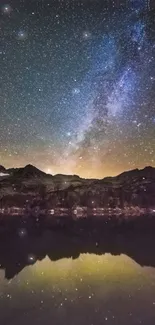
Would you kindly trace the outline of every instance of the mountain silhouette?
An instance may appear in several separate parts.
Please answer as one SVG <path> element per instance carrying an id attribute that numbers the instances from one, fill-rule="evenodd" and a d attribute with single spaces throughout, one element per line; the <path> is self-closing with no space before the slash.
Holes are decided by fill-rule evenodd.
<path id="1" fill-rule="evenodd" d="M 7 238 L 0 239 L 0 268 L 4 270 L 6 279 L 11 279 L 20 272 L 27 266 L 43 260 L 47 255 L 52 262 L 64 258 L 70 258 L 77 259 L 81 253 L 86 253 L 101 255 L 106 253 L 110 253 L 114 256 L 124 254 L 131 258 L 141 266 L 146 266 L 155 267 L 155 255 L 154 251 L 155 241 L 154 235 L 136 235 L 138 234 L 119 235 L 115 233 L 111 236 L 102 236 L 97 239 L 92 237 L 86 237 L 80 238 L 79 236 L 71 235 L 69 236 L 59 232 L 47 232 L 49 231 L 33 236 L 26 236 L 22 239 L 18 236 L 9 239 Z M 33 261 L 29 260 L 29 256 L 33 256 Z"/>
<path id="2" fill-rule="evenodd" d="M 34 166 L 30 164 L 22 168 L 5 169 L 5 175 L 1 175 L 0 182 L 0 195 L 3 199 L 2 206 L 6 207 L 11 206 L 13 201 L 15 206 L 25 206 L 27 202 L 31 200 L 40 193 L 42 187 L 42 193 L 44 190 L 44 197 L 48 203 L 49 208 L 53 208 L 53 204 L 65 207 L 69 207 L 77 205 L 91 207 L 109 207 L 113 208 L 118 207 L 123 208 L 126 206 L 132 207 L 136 206 L 144 208 L 155 208 L 154 198 L 155 196 L 155 168 L 148 166 L 141 170 L 137 169 L 131 170 L 114 177 L 108 177 L 101 179 L 83 179 L 76 175 L 64 175 L 58 174 L 53 176 L 45 173 Z"/>
<path id="3" fill-rule="evenodd" d="M 26 165 L 26 166 L 22 168 L 9 169 L 6 171 L 12 175 L 12 176 L 17 177 L 23 178 L 36 177 L 40 177 L 44 176 L 45 178 L 46 174 L 47 173 L 45 173 L 34 166 L 30 164 Z"/>
<path id="4" fill-rule="evenodd" d="M 0 165 L 0 173 L 6 173 L 6 170 L 4 166 Z"/>

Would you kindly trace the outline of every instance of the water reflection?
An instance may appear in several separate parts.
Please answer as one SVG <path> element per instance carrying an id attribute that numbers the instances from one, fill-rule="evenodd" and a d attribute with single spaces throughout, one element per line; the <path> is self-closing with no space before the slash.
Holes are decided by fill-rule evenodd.
<path id="1" fill-rule="evenodd" d="M 0 281 L 0 324 L 6 325 L 47 324 L 63 324 L 88 325 L 112 324 L 116 325 L 133 324 L 140 324 L 155 325 L 155 269 L 150 266 L 155 266 L 155 259 L 153 246 L 155 239 L 150 237 L 132 237 L 115 236 L 111 238 L 104 238 L 98 242 L 87 239 L 82 239 L 48 232 L 38 236 L 34 237 L 14 237 L 10 241 L 2 239 L 0 243 L 0 262 L 1 266 Z M 146 265 L 151 267 L 141 267 Z"/>
<path id="2" fill-rule="evenodd" d="M 18 235 L 8 239 L 8 237 L 0 240 L 0 268 L 5 270 L 5 277 L 9 280 L 19 273 L 27 266 L 43 260 L 47 255 L 52 262 L 60 259 L 67 258 L 77 259 L 82 253 L 93 253 L 97 255 L 102 255 L 106 253 L 110 253 L 113 255 L 119 255 L 123 254 L 130 257 L 142 266 L 150 266 L 155 267 L 155 239 L 153 235 L 139 235 L 126 234 L 125 236 L 116 234 L 104 236 L 97 239 L 88 236 L 82 238 L 61 233 L 49 232 L 48 231 L 36 236 L 25 235 L 21 237 L 20 232 Z"/>

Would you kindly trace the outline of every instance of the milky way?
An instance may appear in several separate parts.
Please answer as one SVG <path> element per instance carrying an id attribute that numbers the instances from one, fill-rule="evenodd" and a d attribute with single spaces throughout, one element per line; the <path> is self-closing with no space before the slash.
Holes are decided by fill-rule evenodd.
<path id="1" fill-rule="evenodd" d="M 0 101 L 1 116 L 0 123 L 0 149 L 1 163 L 7 167 L 25 165 L 30 162 L 48 173 L 57 173 L 78 174 L 83 177 L 101 177 L 117 174 L 122 171 L 134 168 L 141 168 L 147 165 L 155 165 L 155 26 L 155 12 L 153 6 L 153 1 L 127 1 L 104 1 L 99 0 L 93 1 L 31 1 L 11 1 L 2 1 L 0 20 L 0 80 L 1 84 Z"/>

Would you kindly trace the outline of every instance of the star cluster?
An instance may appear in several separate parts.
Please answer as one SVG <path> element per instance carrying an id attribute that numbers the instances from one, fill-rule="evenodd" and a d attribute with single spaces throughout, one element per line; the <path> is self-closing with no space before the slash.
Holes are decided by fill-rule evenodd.
<path id="1" fill-rule="evenodd" d="M 155 4 L 149 0 L 135 1 L 103 1 L 99 0 L 93 1 L 76 0 L 64 1 L 19 1 L 11 0 L 7 4 L 3 0 L 0 6 L 0 82 L 1 86 L 0 97 L 1 116 L 0 121 L 0 151 L 1 163 L 7 167 L 26 165 L 30 163 L 53 174 L 57 173 L 78 174 L 83 177 L 102 177 L 115 174 L 133 168 L 141 168 L 147 165 L 155 166 L 155 46 Z"/>

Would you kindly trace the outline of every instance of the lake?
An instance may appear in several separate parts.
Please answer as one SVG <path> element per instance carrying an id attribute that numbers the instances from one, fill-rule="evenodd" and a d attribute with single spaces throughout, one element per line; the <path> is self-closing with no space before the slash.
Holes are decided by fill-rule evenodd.
<path id="1" fill-rule="evenodd" d="M 47 255 L 44 243 L 46 236 L 43 238 L 32 239 L 31 243 L 22 241 L 21 244 L 12 242 L 5 242 L 0 251 L 1 264 L 0 277 L 0 324 L 5 325 L 49 324 L 60 325 L 58 324 L 77 325 L 96 325 L 100 324 L 127 325 L 135 324 L 155 325 L 155 269 L 151 266 L 142 266 L 130 257 L 124 254 L 113 255 L 110 253 L 99 254 L 93 253 L 81 253 L 76 257 L 64 257 L 52 259 L 49 253 Z M 40 246 L 41 253 L 37 254 L 34 246 Z"/>

